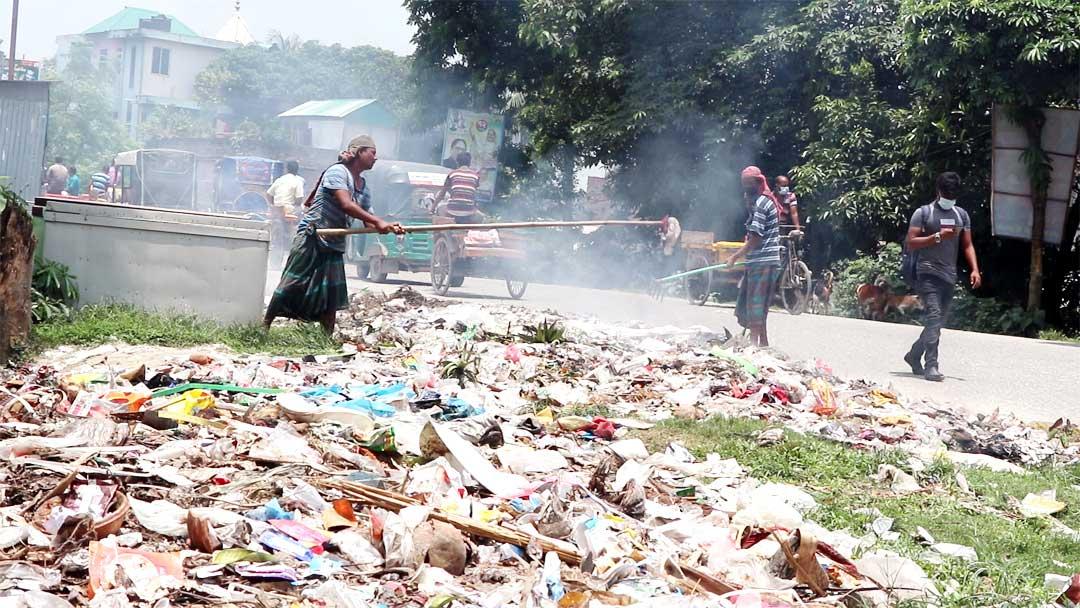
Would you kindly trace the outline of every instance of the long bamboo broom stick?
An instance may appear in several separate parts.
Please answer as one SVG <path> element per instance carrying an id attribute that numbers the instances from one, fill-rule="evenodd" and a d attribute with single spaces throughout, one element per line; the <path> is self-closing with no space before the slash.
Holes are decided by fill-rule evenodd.
<path id="1" fill-rule="evenodd" d="M 554 227 L 616 226 L 659 226 L 663 222 L 659 220 L 584 220 L 582 221 L 554 221 L 483 223 L 471 224 L 442 224 L 403 226 L 406 233 L 504 229 L 520 229 Z M 317 229 L 319 236 L 330 237 L 343 236 L 357 234 L 367 234 L 378 233 L 376 229 L 368 227 L 343 229 L 331 228 Z"/>

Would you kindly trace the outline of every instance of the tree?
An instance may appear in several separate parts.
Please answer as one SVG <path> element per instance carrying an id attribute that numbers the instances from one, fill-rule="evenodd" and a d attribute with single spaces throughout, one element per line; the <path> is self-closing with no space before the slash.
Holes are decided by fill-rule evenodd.
<path id="1" fill-rule="evenodd" d="M 987 0 L 976 3 L 957 2 L 946 0 L 903 0 L 906 39 L 905 58 L 914 85 L 922 91 L 937 119 L 945 122 L 954 111 L 986 114 L 993 103 L 1010 107 L 1010 115 L 1028 131 L 1030 146 L 1024 156 L 1032 186 L 1033 221 L 1027 306 L 1030 312 L 1040 309 L 1043 277 L 1043 233 L 1045 226 L 1046 190 L 1050 177 L 1050 164 L 1039 143 L 1043 119 L 1039 107 L 1076 98 L 1077 76 L 1080 71 L 1080 5 L 1073 0 Z"/>
<path id="2" fill-rule="evenodd" d="M 142 140 L 146 146 L 153 146 L 158 142 L 180 138 L 196 138 L 209 137 L 213 135 L 213 126 L 205 114 L 198 111 L 170 106 L 162 106 L 154 109 L 148 116 L 144 117 L 139 129 Z"/>
<path id="3" fill-rule="evenodd" d="M 123 126 L 114 117 L 114 109 L 101 82 L 112 82 L 108 68 L 95 65 L 91 58 L 89 45 L 73 45 L 67 64 L 61 72 L 56 73 L 54 68 L 47 68 L 47 78 L 57 80 L 50 91 L 47 158 L 63 157 L 67 163 L 91 172 L 110 163 L 115 153 L 135 147 Z"/>
<path id="4" fill-rule="evenodd" d="M 12 191 L 0 184 L 0 366 L 7 366 L 13 347 L 27 344 L 30 338 L 31 316 L 31 283 L 33 271 L 33 258 L 36 240 L 32 228 L 32 220 L 23 201 Z"/>
<path id="5" fill-rule="evenodd" d="M 1080 4 L 1067 0 L 813 0 L 656 3 L 633 0 L 529 0 L 485 3 L 408 0 L 417 48 L 412 69 L 420 91 L 444 91 L 441 95 L 420 95 L 420 115 L 428 121 L 440 120 L 448 102 L 509 111 L 529 127 L 533 143 L 527 164 L 572 156 L 580 166 L 600 162 L 616 167 L 615 190 L 643 215 L 677 214 L 687 227 L 712 226 L 722 235 L 736 236 L 741 218 L 737 173 L 746 164 L 759 164 L 768 175 L 793 172 L 804 212 L 821 227 L 833 230 L 824 245 L 842 256 L 873 249 L 879 241 L 898 241 L 913 210 L 934 196 L 933 176 L 948 169 L 962 173 L 967 189 L 963 204 L 972 213 L 979 255 L 995 269 L 988 289 L 1009 293 L 1008 277 L 1024 270 L 1016 265 L 1015 244 L 989 237 L 990 104 L 1034 107 L 1075 97 Z M 1038 150 L 1030 151 L 1034 166 L 1046 168 Z"/>
<path id="6" fill-rule="evenodd" d="M 408 76 L 409 60 L 382 49 L 366 46 L 346 48 L 339 45 L 327 46 L 311 41 L 300 44 L 298 39 L 277 34 L 275 44 L 268 48 L 252 45 L 228 50 L 197 76 L 196 87 L 200 99 L 209 107 L 222 106 L 229 109 L 238 123 L 247 121 L 265 127 L 263 135 L 273 135 L 277 114 L 303 102 L 315 99 L 358 98 L 377 98 L 402 117 L 409 115 L 413 103 L 412 83 Z"/>

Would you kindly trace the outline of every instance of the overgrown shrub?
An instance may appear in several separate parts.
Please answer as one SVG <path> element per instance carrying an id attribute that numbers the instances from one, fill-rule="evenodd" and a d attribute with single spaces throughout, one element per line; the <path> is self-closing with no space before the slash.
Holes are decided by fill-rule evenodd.
<path id="1" fill-rule="evenodd" d="M 966 288 L 958 287 L 955 293 L 949 317 L 949 327 L 963 330 L 997 334 L 1030 337 L 1036 337 L 1045 324 L 1045 312 L 1030 313 L 1020 306 L 1013 305 L 995 298 L 979 298 L 972 295 Z"/>
<path id="2" fill-rule="evenodd" d="M 32 317 L 34 323 L 44 323 L 70 314 L 70 306 L 78 300 L 79 294 L 75 276 L 71 274 L 68 267 L 58 262 L 44 260 L 35 264 L 32 280 Z"/>

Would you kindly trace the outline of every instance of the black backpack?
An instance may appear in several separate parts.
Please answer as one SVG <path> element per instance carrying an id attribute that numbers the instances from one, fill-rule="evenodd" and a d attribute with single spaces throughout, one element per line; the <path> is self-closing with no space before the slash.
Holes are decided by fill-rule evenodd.
<path id="1" fill-rule="evenodd" d="M 912 251 L 908 248 L 906 235 L 908 231 L 905 231 L 905 235 L 902 241 L 901 270 L 901 276 L 905 283 L 912 289 L 916 288 L 917 279 L 918 251 Z M 921 235 L 925 235 L 927 221 L 927 217 L 930 212 L 930 204 L 920 207 L 919 212 L 921 220 Z"/>

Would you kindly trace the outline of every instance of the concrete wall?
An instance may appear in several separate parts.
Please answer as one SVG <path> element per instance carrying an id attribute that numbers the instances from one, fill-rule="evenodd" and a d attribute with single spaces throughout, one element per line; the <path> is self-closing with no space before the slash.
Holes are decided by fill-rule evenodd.
<path id="1" fill-rule="evenodd" d="M 344 122 L 340 119 L 333 118 L 319 119 L 314 118 L 306 120 L 311 133 L 311 146 L 315 148 L 338 151 L 343 150 L 342 143 L 344 135 Z"/>
<path id="2" fill-rule="evenodd" d="M 391 127 L 375 125 L 370 123 L 349 121 L 345 125 L 340 149 L 344 149 L 350 139 L 356 135 L 367 134 L 374 138 L 377 146 L 379 156 L 386 158 L 398 159 L 399 137 L 398 129 Z"/>

